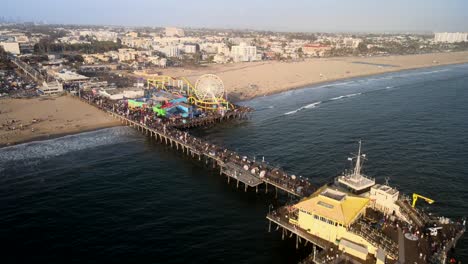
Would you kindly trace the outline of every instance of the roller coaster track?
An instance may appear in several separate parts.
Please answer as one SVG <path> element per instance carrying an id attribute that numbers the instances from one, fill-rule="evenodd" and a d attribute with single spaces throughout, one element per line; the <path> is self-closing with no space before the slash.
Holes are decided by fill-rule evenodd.
<path id="1" fill-rule="evenodd" d="M 200 108 L 207 110 L 217 110 L 222 106 L 228 109 L 235 109 L 234 105 L 230 103 L 225 99 L 221 97 L 219 98 L 212 98 L 208 100 L 201 100 L 196 97 L 196 89 L 184 76 L 178 79 L 170 76 L 163 75 L 161 76 L 157 76 L 156 78 L 147 80 L 147 87 L 148 89 L 152 86 L 165 91 L 174 93 L 174 88 L 181 88 L 178 92 L 179 94 L 187 96 L 189 102 L 196 105 Z"/>

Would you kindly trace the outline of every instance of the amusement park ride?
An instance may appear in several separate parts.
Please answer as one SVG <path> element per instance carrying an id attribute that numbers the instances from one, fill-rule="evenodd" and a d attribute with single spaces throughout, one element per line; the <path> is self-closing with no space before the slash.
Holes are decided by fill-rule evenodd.
<path id="1" fill-rule="evenodd" d="M 184 77 L 178 78 L 167 76 L 159 76 L 153 79 L 147 79 L 147 89 L 155 88 L 187 97 L 188 101 L 201 109 L 208 110 L 232 109 L 235 107 L 226 100 L 226 95 L 223 82 L 218 76 L 211 74 L 206 74 L 199 77 L 194 86 Z"/>

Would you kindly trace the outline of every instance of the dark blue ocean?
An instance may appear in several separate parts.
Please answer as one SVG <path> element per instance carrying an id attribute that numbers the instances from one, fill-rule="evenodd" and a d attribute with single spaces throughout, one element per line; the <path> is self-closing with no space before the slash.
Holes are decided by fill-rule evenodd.
<path id="1" fill-rule="evenodd" d="M 265 218 L 270 204 L 277 205 L 274 194 L 250 190 L 246 193 L 209 168 L 126 127 L 118 127 L 0 149 L 0 263 L 295 263 L 311 251 L 310 244 L 296 251 L 294 238 L 282 240 L 279 232 L 268 233 L 268 223 Z M 290 173 L 310 178 L 317 185 L 328 182 L 346 168 L 348 154 L 355 151 L 360 138 L 368 159 L 364 166 L 365 172 L 383 183 L 387 177 L 389 184 L 408 194 L 415 192 L 432 198 L 436 201 L 432 206 L 419 201 L 418 206 L 426 207 L 437 214 L 458 218 L 468 215 L 468 64 L 399 72 L 340 81 L 255 99 L 243 103 L 257 109 L 250 120 L 194 130 L 192 133 L 245 154 L 283 167 Z M 457 251 L 464 263 L 468 261 L 468 240 L 466 236 L 459 243 Z M 283 194 L 281 203 L 289 199 Z"/>

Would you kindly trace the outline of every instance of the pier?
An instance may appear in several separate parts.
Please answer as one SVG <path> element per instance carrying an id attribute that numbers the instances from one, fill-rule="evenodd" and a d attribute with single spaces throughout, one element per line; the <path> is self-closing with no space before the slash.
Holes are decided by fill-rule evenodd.
<path id="1" fill-rule="evenodd" d="M 297 177 L 293 175 L 289 175 L 281 169 L 272 166 L 263 161 L 252 160 L 235 152 L 191 135 L 187 131 L 179 130 L 194 127 L 217 123 L 229 119 L 243 119 L 247 118 L 252 109 L 244 107 L 230 111 L 224 114 L 214 114 L 204 117 L 191 119 L 187 122 L 162 122 L 158 119 L 153 119 L 148 116 L 137 113 L 132 113 L 127 109 L 125 111 L 112 102 L 97 98 L 85 94 L 80 100 L 90 104 L 105 112 L 114 118 L 119 120 L 122 124 L 136 129 L 136 130 L 162 144 L 167 145 L 213 168 L 219 170 L 219 174 L 227 177 L 227 182 L 234 181 L 238 189 L 242 183 L 245 191 L 247 191 L 249 187 L 259 191 L 259 186 L 264 185 L 266 194 L 270 188 L 275 190 L 275 196 L 277 196 L 279 190 L 299 198 L 306 197 L 313 193 L 316 190 L 307 178 Z"/>
<path id="2" fill-rule="evenodd" d="M 352 215 L 353 222 L 347 222 L 343 215 L 344 220 L 324 217 L 303 220 L 320 221 L 330 226 L 317 229 L 308 225 L 302 225 L 299 210 L 293 206 L 283 206 L 268 213 L 268 232 L 281 230 L 282 239 L 294 237 L 297 250 L 310 244 L 314 251 L 300 263 L 396 263 L 400 260 L 416 262 L 432 258 L 436 261 L 443 260 L 465 230 L 457 225 L 444 225 L 440 232 L 453 238 L 450 242 L 440 236 L 436 238 L 427 233 L 426 226 L 430 221 L 424 213 L 410 206 L 408 201 L 399 200 L 397 204 L 402 208 L 402 213 L 414 222 L 409 226 L 399 221 L 393 220 L 367 206 L 368 201 L 361 201 L 365 198 L 348 197 L 344 198 L 334 191 L 320 193 L 329 200 L 321 204 L 314 201 L 314 205 L 330 208 L 342 208 L 344 202 L 353 199 L 362 203 L 363 212 L 355 211 L 356 216 Z M 191 128 L 219 123 L 231 119 L 247 119 L 252 110 L 248 108 L 233 109 L 225 112 L 220 111 L 186 119 L 159 118 L 147 108 L 130 109 L 125 103 L 118 103 L 87 93 L 80 93 L 79 99 L 103 111 L 125 125 L 133 128 L 156 142 L 167 146 L 193 159 L 219 173 L 229 184 L 233 181 L 237 189 L 245 191 L 254 190 L 257 194 L 262 186 L 266 194 L 273 189 L 276 198 L 279 191 L 299 199 L 316 195 L 317 190 L 307 178 L 290 175 L 280 168 L 272 166 L 263 160 L 251 159 L 227 148 L 212 143 L 204 139 L 193 136 L 187 130 Z M 338 242 L 328 238 L 319 230 L 344 227 L 349 236 Z M 413 235 L 417 232 L 425 232 L 417 242 L 406 239 L 402 235 Z M 306 213 L 316 216 L 315 207 Z M 348 249 L 359 251 L 356 256 Z M 354 237 L 362 239 L 356 243 Z M 304 199 L 300 202 L 307 202 L 311 199 Z M 328 204 L 333 200 L 337 204 Z M 411 228 L 414 223 L 416 230 Z"/>

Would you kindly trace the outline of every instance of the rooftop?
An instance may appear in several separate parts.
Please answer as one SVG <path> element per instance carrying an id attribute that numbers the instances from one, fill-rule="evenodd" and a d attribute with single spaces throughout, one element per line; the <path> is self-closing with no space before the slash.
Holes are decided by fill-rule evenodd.
<path id="1" fill-rule="evenodd" d="M 377 184 L 372 187 L 372 188 L 383 191 L 384 192 L 388 194 L 393 195 L 399 192 L 395 189 L 387 185 L 385 185 Z"/>
<path id="2" fill-rule="evenodd" d="M 361 174 L 357 174 L 359 175 L 347 175 L 339 176 L 338 179 L 339 182 L 357 191 L 362 190 L 371 186 L 375 185 L 375 179 L 369 178 Z"/>
<path id="3" fill-rule="evenodd" d="M 347 226 L 352 224 L 369 202 L 370 199 L 352 195 L 347 193 L 332 189 L 328 187 L 323 187 L 308 198 L 294 205 L 295 208 L 305 211 L 311 214 L 321 216 Z"/>
<path id="4" fill-rule="evenodd" d="M 67 71 L 63 72 L 60 72 L 56 73 L 56 76 L 63 81 L 73 81 L 88 80 L 89 78 L 85 76 L 73 72 Z"/>

